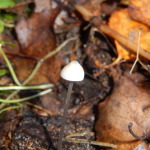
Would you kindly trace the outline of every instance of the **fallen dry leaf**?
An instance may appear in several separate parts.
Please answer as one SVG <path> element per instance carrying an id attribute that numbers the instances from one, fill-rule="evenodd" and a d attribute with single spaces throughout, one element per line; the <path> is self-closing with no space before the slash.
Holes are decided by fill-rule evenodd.
<path id="1" fill-rule="evenodd" d="M 55 19 L 59 13 L 60 12 L 60 8 L 59 7 L 53 8 L 51 8 L 51 4 L 49 0 L 45 0 L 41 1 L 39 0 L 35 0 L 35 4 L 36 6 L 32 15 L 27 19 L 23 18 L 19 20 L 15 27 L 15 28 L 20 45 L 20 53 L 23 54 L 24 58 L 12 57 L 11 60 L 15 65 L 15 70 L 18 76 L 20 81 L 24 81 L 29 75 L 31 73 L 37 62 L 37 61 L 34 60 L 39 60 L 51 51 L 56 47 L 56 38 L 55 36 L 53 27 Z M 52 82 L 56 82 L 59 80 L 60 76 L 60 71 L 62 63 L 61 62 L 59 58 L 57 58 L 53 57 L 46 61 L 41 67 L 39 71 L 34 78 L 30 83 L 31 84 L 39 84 L 46 83 L 50 81 Z"/>
<path id="2" fill-rule="evenodd" d="M 15 27 L 17 35 L 21 48 L 21 52 L 27 56 L 29 56 L 33 58 L 41 58 L 47 54 L 50 51 L 54 49 L 56 44 L 56 40 L 53 28 L 54 21 L 60 10 L 60 8 L 56 8 L 52 9 L 50 8 L 50 4 L 49 0 L 45 0 L 43 1 L 36 0 L 35 2 L 36 6 L 34 12 L 31 16 L 31 17 L 27 19 L 27 20 L 23 18 L 20 20 L 18 22 Z"/>
<path id="3" fill-rule="evenodd" d="M 150 52 L 150 42 L 149 44 L 150 36 L 150 31 L 148 27 L 143 24 L 142 24 L 131 19 L 128 14 L 128 10 L 126 9 L 121 9 L 123 10 L 116 11 L 112 14 L 109 20 L 109 25 L 112 29 L 116 31 L 122 35 L 135 43 L 137 43 L 138 39 L 138 33 L 140 28 L 142 28 L 142 31 L 140 43 L 141 48 L 142 48 Z M 135 54 L 132 53 L 126 50 L 128 49 L 126 48 L 116 41 L 115 41 L 118 53 L 118 55 L 122 57 L 124 59 L 130 59 L 135 58 Z"/>
<path id="4" fill-rule="evenodd" d="M 150 102 L 149 100 L 150 94 L 145 91 L 145 90 L 141 88 L 136 85 L 132 78 L 134 78 L 134 75 L 125 74 L 117 78 L 117 75 L 115 78 L 114 84 L 114 88 L 111 95 L 104 100 L 104 102 L 100 103 L 98 107 L 99 112 L 98 117 L 98 121 L 97 119 L 96 126 L 97 140 L 105 142 L 114 143 L 118 146 L 117 150 L 132 150 L 138 145 L 142 142 L 140 141 L 139 141 L 132 136 L 128 130 L 128 126 L 129 122 L 133 122 L 133 128 L 132 128 L 134 133 L 141 137 L 145 136 L 149 137 L 150 126 L 149 128 L 150 120 L 149 116 L 150 114 Z M 137 76 L 136 74 L 135 79 L 140 78 L 138 74 Z"/>
<path id="5" fill-rule="evenodd" d="M 150 6 L 150 0 L 142 0 L 144 1 L 138 0 L 131 0 L 129 6 L 128 11 L 129 9 L 129 14 L 131 17 L 133 19 L 147 25 L 148 26 L 150 26 L 150 8 L 149 10 Z"/>
<path id="6" fill-rule="evenodd" d="M 39 70 L 38 71 L 35 75 L 35 76 L 29 83 L 30 85 L 34 85 L 46 83 L 51 82 L 57 82 L 60 78 L 60 74 L 62 63 L 62 59 L 60 58 L 53 58 L 55 59 L 50 59 L 43 63 Z M 15 64 L 15 66 L 14 68 L 18 78 L 22 82 L 30 75 L 34 68 L 37 61 L 36 61 L 32 59 L 26 58 L 12 57 L 11 60 L 12 64 Z"/>
<path id="7" fill-rule="evenodd" d="M 36 61 L 32 59 L 22 58 L 16 57 L 12 57 L 11 59 L 11 63 L 14 64 L 15 64 L 14 67 L 16 73 L 18 78 L 19 78 L 19 81 L 22 82 L 30 75 L 35 66 L 36 62 Z M 47 72 L 47 66 L 43 65 L 42 65 L 38 72 L 36 74 L 32 81 L 31 80 L 29 84 L 34 84 L 32 85 L 46 83 L 48 82 L 48 78 L 49 77 L 45 76 L 44 72 Z"/>

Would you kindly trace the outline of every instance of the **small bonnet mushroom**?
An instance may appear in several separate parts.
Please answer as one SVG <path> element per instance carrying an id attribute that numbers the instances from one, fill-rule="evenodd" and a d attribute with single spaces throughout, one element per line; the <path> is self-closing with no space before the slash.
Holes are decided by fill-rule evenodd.
<path id="1" fill-rule="evenodd" d="M 69 102 L 70 98 L 73 85 L 73 82 L 78 81 L 82 81 L 84 78 L 84 71 L 82 67 L 78 62 L 74 60 L 75 61 L 72 61 L 67 65 L 63 68 L 60 74 L 62 78 L 68 81 L 72 81 L 69 84 L 69 86 L 65 102 L 64 110 L 62 119 L 60 133 L 58 141 L 58 150 L 62 150 L 62 140 L 64 132 L 65 120 L 66 120 L 67 112 L 69 106 Z"/>
<path id="2" fill-rule="evenodd" d="M 74 60 L 75 61 L 72 61 L 62 69 L 61 74 L 60 74 L 63 79 L 70 81 L 82 81 L 84 78 L 84 71 L 82 67 L 78 62 Z"/>

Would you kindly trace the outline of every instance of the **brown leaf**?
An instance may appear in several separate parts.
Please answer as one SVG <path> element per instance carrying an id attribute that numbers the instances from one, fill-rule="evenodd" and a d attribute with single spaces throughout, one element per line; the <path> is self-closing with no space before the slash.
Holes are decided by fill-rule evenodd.
<path id="1" fill-rule="evenodd" d="M 30 85 L 34 85 L 46 83 L 51 82 L 57 82 L 60 78 L 60 73 L 62 64 L 62 60 L 59 58 L 52 58 L 54 59 L 50 59 L 43 63 L 39 70 L 38 71 L 35 75 L 33 79 L 29 82 Z M 34 68 L 37 62 L 38 61 L 36 61 L 32 59 L 27 58 L 11 57 L 11 62 L 14 64 L 15 68 L 14 68 L 18 78 L 22 82 L 30 75 Z"/>
<path id="2" fill-rule="evenodd" d="M 118 150 L 131 150 L 137 146 L 140 142 L 141 141 L 138 141 L 130 134 L 128 130 L 128 126 L 129 122 L 133 122 L 133 132 L 139 136 L 141 137 L 146 136 L 144 135 L 149 136 L 150 128 L 149 129 L 150 119 L 149 117 L 150 113 L 150 103 L 149 99 L 150 95 L 143 89 L 137 86 L 132 79 L 134 77 L 128 74 L 124 74 L 126 75 L 121 76 L 117 79 L 115 79 L 114 88 L 111 95 L 107 97 L 105 101 L 99 104 L 98 109 L 99 110 L 98 119 L 96 123 L 96 127 L 97 137 L 98 141 L 101 141 L 114 143 L 118 145 Z"/>
<path id="3" fill-rule="evenodd" d="M 116 31 L 122 35 L 135 43 L 137 43 L 138 39 L 138 33 L 140 28 L 142 28 L 142 31 L 140 43 L 141 48 L 146 49 L 144 50 L 149 51 L 150 43 L 149 45 L 150 32 L 149 28 L 143 24 L 142 24 L 131 19 L 128 14 L 128 10 L 126 9 L 121 9 L 123 10 L 116 11 L 112 14 L 109 20 L 109 25 L 112 29 Z M 135 58 L 135 54 L 131 53 L 132 52 L 127 51 L 127 48 L 123 46 L 119 43 L 116 41 L 115 41 L 118 53 L 122 58 L 126 59 L 130 59 Z"/>
<path id="4" fill-rule="evenodd" d="M 145 1 L 137 0 L 131 0 L 130 3 L 130 7 L 128 8 L 129 12 L 129 14 L 131 17 L 132 18 L 135 20 L 147 25 L 148 26 L 150 26 L 150 8 L 149 10 L 150 6 L 150 0 L 143 0 Z"/>
<path id="5" fill-rule="evenodd" d="M 14 68 L 17 75 L 17 76 L 22 83 L 29 75 L 30 75 L 36 64 L 36 61 L 32 59 L 23 58 L 13 57 L 11 59 L 11 63 L 14 64 L 15 67 Z M 38 85 L 37 84 L 47 83 L 48 82 L 48 78 L 49 77 L 45 76 L 44 72 L 47 72 L 47 66 L 43 65 L 42 65 L 38 72 L 37 72 L 35 76 L 32 81 L 28 84 Z"/>
<path id="6" fill-rule="evenodd" d="M 35 58 L 40 58 L 46 55 L 47 53 L 55 48 L 56 42 L 55 35 L 53 29 L 53 25 L 56 17 L 60 10 L 59 8 L 50 9 L 50 2 L 47 0 L 42 1 L 36 0 L 36 6 L 35 11 L 30 18 L 26 20 L 27 19 L 22 18 L 16 25 L 15 29 L 16 29 L 17 36 L 21 47 L 21 52 L 27 56 L 29 56 Z"/>
<path id="7" fill-rule="evenodd" d="M 27 19 L 23 18 L 17 22 L 15 29 L 17 34 L 17 36 L 19 41 L 21 54 L 18 55 L 21 56 L 25 56 L 25 58 L 12 57 L 11 60 L 15 65 L 15 70 L 19 78 L 19 80 L 23 82 L 29 75 L 32 71 L 34 68 L 37 61 L 34 61 L 42 58 L 56 47 L 56 38 L 55 36 L 53 27 L 55 19 L 59 13 L 60 9 L 58 6 L 54 8 L 52 6 L 49 0 L 35 0 L 35 4 L 36 6 L 34 11 L 32 15 Z M 39 84 L 46 83 L 50 81 L 52 82 L 56 82 L 58 81 L 60 77 L 59 72 L 60 74 L 61 64 L 62 64 L 59 58 L 52 57 L 45 62 L 44 62 L 40 69 L 36 74 L 34 78 L 29 84 Z"/>

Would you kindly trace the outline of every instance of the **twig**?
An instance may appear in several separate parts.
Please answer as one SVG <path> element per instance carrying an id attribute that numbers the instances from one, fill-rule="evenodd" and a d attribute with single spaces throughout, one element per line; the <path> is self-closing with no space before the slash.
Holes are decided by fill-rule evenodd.
<path id="1" fill-rule="evenodd" d="M 144 63 L 139 60 L 139 62 L 144 69 L 147 70 L 150 74 L 150 68 L 148 67 L 144 64 L 142 64 Z"/>
<path id="2" fill-rule="evenodd" d="M 38 105 L 32 104 L 34 103 L 26 102 L 24 103 L 30 106 L 34 107 L 47 113 L 47 114 L 51 116 L 54 115 L 54 112 L 47 110 L 42 107 Z M 56 115 L 56 114 L 55 113 L 55 115 Z"/>
<path id="3" fill-rule="evenodd" d="M 130 74 L 132 74 L 132 72 L 136 64 L 139 60 L 139 56 L 140 48 L 140 42 L 141 34 L 141 30 L 139 30 L 138 35 L 138 41 L 137 50 L 136 59 L 130 71 Z"/>
<path id="4" fill-rule="evenodd" d="M 132 129 L 133 123 L 131 121 L 128 125 L 129 132 L 130 132 L 132 136 L 139 140 L 145 140 L 147 138 L 145 137 L 140 137 L 135 134 Z"/>
<path id="5" fill-rule="evenodd" d="M 117 60 L 114 60 L 111 64 L 105 65 L 101 65 L 97 59 L 95 62 L 94 62 L 97 67 L 101 68 L 105 68 L 105 69 L 115 66 L 115 65 L 120 63 L 121 61 L 122 63 L 121 59 L 122 61 L 122 57 L 119 55 L 116 59 Z"/>

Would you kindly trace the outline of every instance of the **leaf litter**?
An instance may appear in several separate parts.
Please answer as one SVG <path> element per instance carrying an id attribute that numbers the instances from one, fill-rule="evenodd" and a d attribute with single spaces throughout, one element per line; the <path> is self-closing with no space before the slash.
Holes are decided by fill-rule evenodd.
<path id="1" fill-rule="evenodd" d="M 7 29 L 0 35 L 0 39 L 15 43 L 15 48 L 4 44 L 3 48 L 14 68 L 20 82 L 23 82 L 32 71 L 39 60 L 52 51 L 67 39 L 77 36 L 78 40 L 69 43 L 57 54 L 44 62 L 35 76 L 28 84 L 31 85 L 37 85 L 45 83 L 53 83 L 55 86 L 52 93 L 23 103 L 22 113 L 18 110 L 10 110 L 0 115 L 1 123 L 1 137 L 0 141 L 2 149 L 8 148 L 21 150 L 26 149 L 39 149 L 43 150 L 50 149 L 57 149 L 57 143 L 59 135 L 61 119 L 66 90 L 68 83 L 60 78 L 60 70 L 66 64 L 75 59 L 79 61 L 83 66 L 86 73 L 85 80 L 76 84 L 72 92 L 71 104 L 68 110 L 68 114 L 63 142 L 63 149 L 99 149 L 99 147 L 88 145 L 92 141 L 96 141 L 108 143 L 116 145 L 118 150 L 139 150 L 143 149 L 148 150 L 149 146 L 148 140 L 149 136 L 149 100 L 150 92 L 146 85 L 149 85 L 149 73 L 137 62 L 132 74 L 128 74 L 136 58 L 138 33 L 139 27 L 142 27 L 139 56 L 142 63 L 149 68 L 150 53 L 149 38 L 148 5 L 148 0 L 144 2 L 133 0 L 131 2 L 101 1 L 95 0 L 83 1 L 63 1 L 63 2 L 44 0 L 36 0 L 24 4 L 20 10 L 12 7 L 6 11 L 14 11 L 17 15 L 24 14 L 25 7 L 32 9 L 32 13 L 28 15 L 20 16 L 16 22 L 14 29 Z M 142 141 L 134 137 L 129 131 L 128 127 L 129 123 L 133 123 L 132 130 L 137 137 L 146 137 Z M 37 90 L 32 90 L 25 92 L 21 92 L 18 97 L 30 95 L 37 92 Z M 10 78 L 7 73 L 0 81 Z M 1 58 L 1 65 L 5 64 Z M 18 14 L 18 10 L 23 12 Z M 10 80 L 8 84 L 12 84 L 10 79 Z M 100 147 L 102 149 L 110 149 L 106 148 Z M 8 69 L 5 65 L 4 69 Z M 78 139 L 81 143 L 77 143 Z M 87 143 L 82 142 L 86 140 Z"/>

